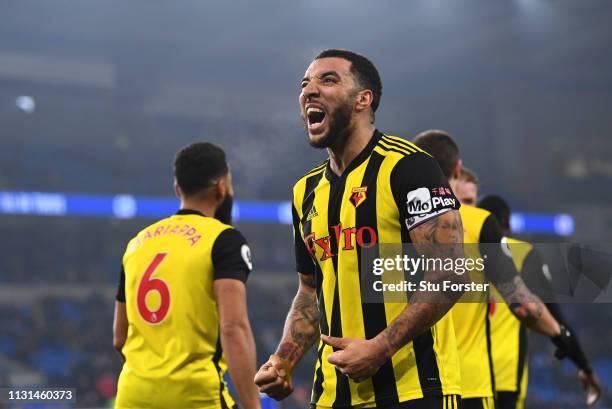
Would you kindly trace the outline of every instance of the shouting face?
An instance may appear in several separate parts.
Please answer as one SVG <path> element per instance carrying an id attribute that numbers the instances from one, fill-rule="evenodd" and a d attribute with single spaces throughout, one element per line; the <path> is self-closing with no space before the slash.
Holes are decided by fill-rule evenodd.
<path id="1" fill-rule="evenodd" d="M 301 82 L 301 92 L 299 97 L 301 116 L 304 121 L 308 139 L 311 146 L 318 148 L 326 148 L 334 145 L 336 141 L 348 134 L 351 130 L 356 96 L 359 91 L 353 75 L 350 71 L 351 63 L 343 58 L 332 57 L 317 59 L 310 64 Z"/>

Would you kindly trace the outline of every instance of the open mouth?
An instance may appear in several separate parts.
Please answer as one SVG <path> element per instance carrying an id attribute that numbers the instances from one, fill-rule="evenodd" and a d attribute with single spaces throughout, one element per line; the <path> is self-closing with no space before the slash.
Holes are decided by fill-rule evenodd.
<path id="1" fill-rule="evenodd" d="M 315 107 L 309 107 L 306 111 L 308 122 L 308 128 L 312 131 L 319 130 L 325 121 L 326 117 L 326 113 L 322 109 Z"/>

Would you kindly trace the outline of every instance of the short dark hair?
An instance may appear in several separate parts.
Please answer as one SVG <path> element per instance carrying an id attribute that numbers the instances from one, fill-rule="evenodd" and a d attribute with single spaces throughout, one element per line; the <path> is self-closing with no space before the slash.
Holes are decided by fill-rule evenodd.
<path id="1" fill-rule="evenodd" d="M 209 187 L 219 178 L 226 175 L 229 170 L 223 149 L 211 143 L 205 142 L 198 142 L 187 146 L 181 149 L 176 155 L 174 163 L 174 173 L 176 181 L 181 190 L 187 197 L 196 194 Z"/>
<path id="2" fill-rule="evenodd" d="M 417 135 L 413 141 L 416 145 L 433 156 L 437 161 L 444 174 L 447 178 L 451 177 L 455 168 L 456 164 L 459 159 L 459 150 L 458 146 L 452 137 L 447 132 L 440 130 L 427 130 Z"/>
<path id="3" fill-rule="evenodd" d="M 477 186 L 479 186 L 479 179 L 475 173 L 471 170 L 463 166 L 461 170 L 460 179 L 464 180 L 466 182 L 470 182 L 476 185 Z"/>
<path id="4" fill-rule="evenodd" d="M 333 58 L 335 57 L 345 59 L 351 63 L 350 70 L 357 82 L 362 88 L 371 90 L 373 94 L 373 98 L 371 108 L 375 113 L 379 105 L 382 92 L 382 83 L 378 71 L 372 62 L 364 56 L 348 50 L 338 49 L 327 49 L 318 54 L 314 60 L 325 58 Z"/>
<path id="5" fill-rule="evenodd" d="M 511 210 L 509 205 L 501 196 L 495 195 L 486 195 L 478 202 L 477 206 L 483 209 L 487 210 L 493 214 L 503 228 L 510 229 L 510 222 Z"/>

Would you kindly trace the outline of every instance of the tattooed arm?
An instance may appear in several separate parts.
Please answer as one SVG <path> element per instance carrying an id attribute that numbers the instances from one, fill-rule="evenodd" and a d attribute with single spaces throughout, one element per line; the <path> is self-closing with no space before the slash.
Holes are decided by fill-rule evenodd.
<path id="1" fill-rule="evenodd" d="M 386 354 L 389 358 L 398 350 L 435 323 L 445 315 L 456 301 L 461 297 L 462 292 L 440 291 L 416 291 L 410 299 L 410 305 L 392 322 L 390 326 L 376 337 L 386 350 Z M 410 231 L 411 240 L 417 252 L 429 258 L 463 258 L 463 229 L 460 215 L 457 210 L 451 210 L 416 227 Z M 439 271 L 427 271 L 424 275 L 424 280 L 440 284 L 444 281 L 459 284 L 463 284 L 467 282 L 465 275 L 458 275 L 453 272 Z"/>
<path id="2" fill-rule="evenodd" d="M 282 338 L 277 350 L 261 368 L 255 377 L 255 383 L 259 386 L 260 392 L 266 393 L 274 399 L 280 400 L 292 393 L 291 371 L 303 356 L 318 339 L 320 334 L 319 323 L 319 312 L 315 286 L 314 275 L 300 274 L 300 282 L 299 287 L 286 320 Z"/>
<path id="3" fill-rule="evenodd" d="M 288 363 L 292 369 L 314 343 L 319 340 L 320 331 L 319 326 L 319 312 L 315 288 L 314 275 L 306 275 L 300 274 L 300 282 L 297 294 L 294 299 L 286 320 L 283 333 L 283 336 L 275 354 Z"/>
<path id="4" fill-rule="evenodd" d="M 502 250 L 503 242 L 503 234 L 501 226 L 493 215 L 489 215 L 483 224 L 479 238 L 480 246 L 480 253 L 487 256 L 485 263 L 485 275 L 495 286 L 502 296 L 514 315 L 529 328 L 548 336 L 557 336 L 560 332 L 559 324 L 550 313 L 539 297 L 532 293 L 518 273 L 511 258 Z"/>
<path id="5" fill-rule="evenodd" d="M 509 281 L 499 281 L 494 284 L 515 316 L 528 327 L 533 330 L 552 337 L 559 335 L 561 330 L 559 324 L 539 298 L 528 289 L 521 277 L 517 275 Z"/>

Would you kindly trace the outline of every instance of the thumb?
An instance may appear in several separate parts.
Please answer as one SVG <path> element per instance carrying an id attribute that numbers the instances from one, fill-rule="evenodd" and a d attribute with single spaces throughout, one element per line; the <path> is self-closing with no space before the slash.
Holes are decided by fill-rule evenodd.
<path id="1" fill-rule="evenodd" d="M 322 334 L 321 337 L 322 342 L 327 345 L 331 346 L 334 348 L 342 350 L 346 348 L 349 344 L 350 340 L 346 338 L 333 337 Z"/>

